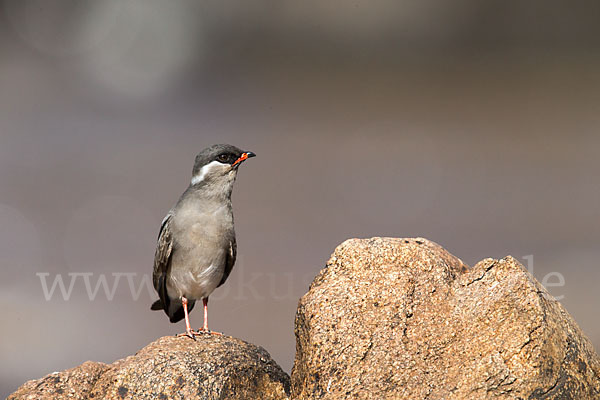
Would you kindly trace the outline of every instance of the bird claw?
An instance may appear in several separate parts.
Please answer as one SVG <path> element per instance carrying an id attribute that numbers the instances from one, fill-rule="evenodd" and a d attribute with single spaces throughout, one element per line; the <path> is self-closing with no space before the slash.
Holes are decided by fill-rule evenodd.
<path id="1" fill-rule="evenodd" d="M 213 331 L 204 328 L 200 328 L 196 331 L 192 331 L 193 336 L 194 335 L 198 335 L 198 336 L 206 334 L 213 335 L 222 336 L 223 334 L 219 332 Z"/>
<path id="2" fill-rule="evenodd" d="M 177 334 L 176 337 L 181 337 L 186 336 L 196 341 L 195 335 L 194 331 L 192 331 L 190 330 L 183 333 Z"/>

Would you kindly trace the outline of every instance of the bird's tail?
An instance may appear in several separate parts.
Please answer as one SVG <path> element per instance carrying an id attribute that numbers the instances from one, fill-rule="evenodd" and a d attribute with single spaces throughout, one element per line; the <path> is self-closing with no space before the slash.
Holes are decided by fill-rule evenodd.
<path id="1" fill-rule="evenodd" d="M 162 310 L 164 309 L 164 305 L 162 301 L 159 299 L 158 298 L 151 306 L 151 310 Z"/>
<path id="2" fill-rule="evenodd" d="M 166 309 L 161 299 L 157 299 L 151 306 L 151 310 L 165 310 L 165 313 L 169 316 L 170 322 L 175 323 L 183 319 L 184 317 L 184 308 L 180 305 L 169 306 L 169 309 Z M 190 301 L 188 305 L 188 310 L 190 313 L 195 304 L 195 301 Z"/>
<path id="3" fill-rule="evenodd" d="M 181 321 L 185 316 L 183 307 L 179 306 L 181 307 L 176 308 L 173 313 L 169 314 L 168 312 L 170 323 L 175 323 Z M 194 307 L 192 302 L 192 307 L 188 306 L 188 312 L 192 310 L 190 309 Z"/>

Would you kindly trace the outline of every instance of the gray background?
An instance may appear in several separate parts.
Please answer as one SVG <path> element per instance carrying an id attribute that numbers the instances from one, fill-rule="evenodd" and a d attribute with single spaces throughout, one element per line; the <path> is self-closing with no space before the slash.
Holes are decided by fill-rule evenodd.
<path id="1" fill-rule="evenodd" d="M 286 371 L 291 369 L 294 353 L 293 320 L 297 301 L 337 244 L 350 237 L 391 236 L 424 236 L 439 243 L 471 265 L 486 257 L 533 257 L 534 276 L 556 286 L 550 287 L 598 348 L 600 344 L 599 300 L 600 100 L 600 16 L 598 2 L 520 1 L 242 1 L 0 0 L 0 278 L 1 332 L 0 395 L 5 396 L 25 381 L 90 360 L 110 362 L 132 353 L 158 337 L 183 331 L 183 323 L 171 325 L 164 314 L 148 310 L 153 298 L 144 290 L 136 302 L 123 276 L 111 301 L 102 290 L 90 301 L 82 276 L 77 277 L 68 301 L 57 292 L 46 302 L 38 272 L 48 273 L 49 285 L 59 273 L 69 285 L 71 273 L 91 273 L 92 287 L 104 275 L 112 285 L 115 273 L 136 273 L 135 284 L 151 272 L 156 235 L 162 218 L 189 182 L 194 155 L 207 145 L 226 141 L 259 154 L 243 166 L 233 193 L 240 259 L 227 284 L 211 296 L 211 328 L 266 347 Z M 195 327 L 202 325 L 201 311 L 190 314 Z"/>

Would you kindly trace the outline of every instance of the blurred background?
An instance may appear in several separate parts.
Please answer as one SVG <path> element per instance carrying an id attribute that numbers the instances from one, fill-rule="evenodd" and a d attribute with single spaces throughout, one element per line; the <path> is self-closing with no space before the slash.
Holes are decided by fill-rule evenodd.
<path id="1" fill-rule="evenodd" d="M 227 283 L 210 297 L 210 328 L 264 346 L 286 371 L 291 371 L 295 348 L 293 331 L 296 303 L 339 242 L 355 236 L 429 237 L 471 265 L 484 258 L 514 255 L 567 307 L 598 350 L 600 346 L 599 294 L 600 226 L 600 2 L 542 1 L 322 1 L 0 0 L 0 306 L 2 310 L 0 352 L 0 396 L 6 396 L 23 382 L 91 360 L 110 362 L 135 352 L 159 336 L 182 332 L 184 323 L 170 324 L 165 314 L 148 309 L 156 296 L 148 289 L 159 222 L 189 183 L 195 153 L 213 143 L 230 143 L 259 154 L 241 168 L 233 197 L 239 250 L 238 264 Z M 195 309 L 190 318 L 195 328 L 202 325 L 202 313 Z"/>

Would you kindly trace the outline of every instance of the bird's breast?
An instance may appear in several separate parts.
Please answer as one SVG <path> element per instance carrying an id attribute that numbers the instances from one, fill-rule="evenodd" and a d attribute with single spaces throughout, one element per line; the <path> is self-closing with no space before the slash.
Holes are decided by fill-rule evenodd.
<path id="1" fill-rule="evenodd" d="M 216 288 L 223 276 L 230 243 L 234 236 L 233 221 L 230 207 L 225 205 L 199 209 L 191 207 L 183 208 L 174 216 L 173 225 L 174 247 L 171 262 L 171 266 L 167 285 L 170 296 L 175 297 L 185 296 L 190 299 L 199 299 L 207 296 Z"/>

